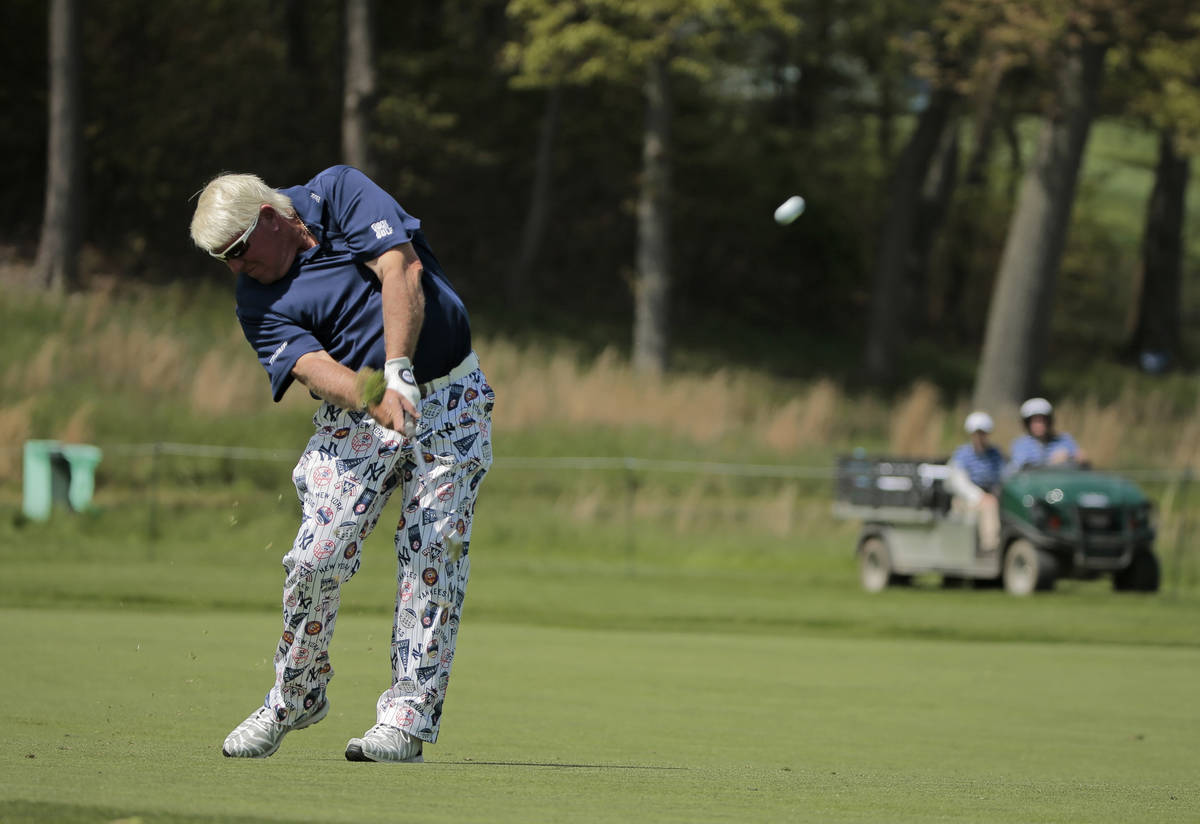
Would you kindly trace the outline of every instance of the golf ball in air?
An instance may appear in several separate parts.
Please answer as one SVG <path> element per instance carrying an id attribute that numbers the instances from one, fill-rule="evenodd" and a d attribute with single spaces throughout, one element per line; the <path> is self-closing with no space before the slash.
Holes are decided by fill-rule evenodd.
<path id="1" fill-rule="evenodd" d="M 781 225 L 786 225 L 792 222 L 804 212 L 806 204 L 804 198 L 798 195 L 793 195 L 786 200 L 775 210 L 774 217 L 775 221 Z"/>

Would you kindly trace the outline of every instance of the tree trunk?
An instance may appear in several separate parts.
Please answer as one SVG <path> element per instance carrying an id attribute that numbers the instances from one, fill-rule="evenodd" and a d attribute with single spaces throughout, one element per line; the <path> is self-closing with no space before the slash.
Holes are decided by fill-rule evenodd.
<path id="1" fill-rule="evenodd" d="M 929 328 L 934 319 L 930 289 L 929 271 L 933 248 L 943 225 L 950 201 L 958 182 L 959 150 L 959 127 L 954 121 L 944 131 L 926 180 L 921 190 L 906 276 L 910 291 L 909 302 L 915 311 L 911 312 L 912 324 L 924 330 Z M 902 326 L 901 335 L 905 336 L 905 330 Z"/>
<path id="2" fill-rule="evenodd" d="M 950 119 L 957 94 L 949 90 L 936 90 L 920 116 L 916 129 L 897 162 L 889 190 L 888 204 L 877 252 L 865 354 L 865 367 L 868 378 L 874 383 L 887 384 L 894 380 L 893 370 L 907 316 L 905 275 L 907 270 L 922 189 L 943 133 Z"/>
<path id="3" fill-rule="evenodd" d="M 963 191 L 951 225 L 951 240 L 948 249 L 947 277 L 941 297 L 938 314 L 934 321 L 950 339 L 960 342 L 973 339 L 973 332 L 965 311 L 967 288 L 975 272 L 980 215 L 986 212 L 988 165 L 999 121 L 998 97 L 1005 78 L 1005 69 L 997 63 L 991 69 L 975 100 L 971 144 L 963 176 Z"/>
<path id="4" fill-rule="evenodd" d="M 375 174 L 369 145 L 370 117 L 375 95 L 375 71 L 371 30 L 373 11 L 372 0 L 346 0 L 345 13 L 345 79 L 343 97 L 342 136 L 342 152 L 345 163 L 358 168 L 369 176 Z"/>
<path id="5" fill-rule="evenodd" d="M 964 180 L 967 186 L 982 186 L 986 180 L 986 165 L 990 156 L 998 115 L 998 98 L 1008 70 L 1003 62 L 995 61 L 989 70 L 985 82 L 981 85 L 975 103 L 973 121 L 971 150 L 964 174 Z"/>
<path id="6" fill-rule="evenodd" d="M 1159 154 L 1154 185 L 1147 207 L 1142 247 L 1142 267 L 1139 293 L 1135 297 L 1137 309 L 1136 325 L 1128 344 L 1130 353 L 1150 352 L 1165 355 L 1169 363 L 1180 354 L 1180 340 L 1183 238 L 1186 193 L 1190 169 L 1189 157 L 1176 154 L 1173 134 L 1169 130 L 1160 133 Z"/>
<path id="7" fill-rule="evenodd" d="M 1020 139 L 1017 129 L 1017 120 L 1014 112 L 1005 118 L 1002 128 L 1010 159 L 1010 173 L 1007 177 L 1007 195 L 1010 202 L 1016 199 L 1017 192 L 1017 181 L 1024 172 L 1024 164 Z"/>
<path id="8" fill-rule="evenodd" d="M 643 151 L 643 166 L 637 211 L 637 270 L 635 288 L 635 311 L 632 360 L 635 371 L 654 374 L 664 372 L 667 362 L 668 332 L 668 299 L 670 275 L 669 220 L 670 159 L 669 146 L 670 106 L 667 60 L 650 60 L 645 84 L 646 112 Z"/>
<path id="9" fill-rule="evenodd" d="M 1042 126 L 1036 153 L 1022 181 L 1018 202 L 1009 226 L 989 313 L 982 355 L 974 395 L 974 406 L 995 412 L 1010 409 L 1037 390 L 1047 347 L 1055 282 L 1068 229 L 1080 164 L 1095 110 L 1106 45 L 1085 39 L 1069 54 L 1061 74 L 1058 109 Z"/>
<path id="10" fill-rule="evenodd" d="M 876 135 L 878 150 L 882 166 L 886 168 L 893 163 L 895 138 L 896 93 L 891 73 L 881 70 L 878 74 L 879 94 Z"/>
<path id="11" fill-rule="evenodd" d="M 1000 92 L 1007 76 L 1005 67 L 999 61 L 991 69 L 974 102 L 971 133 L 971 147 L 962 178 L 962 193 L 950 225 L 950 240 L 948 251 L 947 274 L 935 323 L 940 326 L 945 336 L 955 342 L 976 341 L 977 331 L 967 313 L 966 301 L 968 284 L 976 279 L 980 215 L 985 215 L 988 196 L 988 169 L 997 130 L 1004 130 L 1001 123 Z M 1019 168 L 1020 151 L 1014 157 L 1014 168 Z"/>
<path id="12" fill-rule="evenodd" d="M 35 268 L 40 284 L 59 292 L 78 283 L 78 256 L 82 228 L 83 174 L 81 63 L 81 14 L 79 0 L 52 0 L 49 11 L 49 65 L 50 85 L 46 185 L 43 221 Z"/>
<path id="13" fill-rule="evenodd" d="M 548 90 L 545 110 L 541 122 L 535 160 L 534 176 L 529 209 L 526 217 L 518 258 L 510 271 L 506 287 L 509 303 L 519 301 L 524 295 L 528 279 L 528 274 L 534 265 L 542 244 L 550 207 L 554 143 L 558 128 L 562 92 L 560 86 L 555 85 Z"/>
<path id="14" fill-rule="evenodd" d="M 289 71 L 305 77 L 311 69 L 311 48 L 309 42 L 306 8 L 308 0 L 286 0 L 282 13 L 284 17 L 283 23 L 286 40 L 286 61 Z"/>

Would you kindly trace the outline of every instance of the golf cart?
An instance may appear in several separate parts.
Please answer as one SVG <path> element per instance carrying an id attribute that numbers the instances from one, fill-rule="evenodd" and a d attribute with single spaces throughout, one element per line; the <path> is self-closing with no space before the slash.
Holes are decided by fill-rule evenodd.
<path id="1" fill-rule="evenodd" d="M 891 585 L 908 584 L 916 574 L 939 573 L 947 586 L 973 581 L 1002 584 L 1013 595 L 1027 595 L 1036 590 L 1052 590 L 1058 578 L 1090 579 L 1111 574 L 1114 591 L 1157 592 L 1161 570 L 1153 548 L 1152 504 L 1135 484 L 1116 476 L 1074 467 L 1041 468 L 1020 472 L 1006 480 L 999 495 L 1001 532 L 998 550 L 984 551 L 980 547 L 976 514 L 953 499 L 944 486 L 950 472 L 944 461 L 853 456 L 838 460 L 834 509 L 834 517 L 862 521 L 857 553 L 862 586 L 873 593 Z"/>

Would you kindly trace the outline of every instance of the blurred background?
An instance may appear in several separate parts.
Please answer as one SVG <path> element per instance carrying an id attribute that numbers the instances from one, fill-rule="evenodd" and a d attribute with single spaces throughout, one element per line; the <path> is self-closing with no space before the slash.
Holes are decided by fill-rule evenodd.
<path id="1" fill-rule="evenodd" d="M 233 278 L 188 241 L 193 194 L 220 171 L 254 171 L 276 186 L 298 185 L 334 162 L 361 166 L 416 216 L 469 309 L 483 362 L 496 389 L 497 466 L 481 499 L 480 540 L 559 562 L 681 565 L 774 564 L 808 580 L 853 581 L 854 528 L 829 518 L 833 458 L 852 449 L 943 458 L 964 438 L 961 421 L 973 407 L 992 411 L 1001 447 L 1020 431 L 1015 405 L 1040 393 L 1098 466 L 1139 478 L 1158 503 L 1165 589 L 1195 590 L 1200 566 L 1191 544 L 1191 473 L 1200 463 L 1200 401 L 1196 379 L 1200 190 L 1188 173 L 1200 140 L 1200 16 L 1186 2 L 1091 0 L 750 0 L 306 2 L 4 0 L 0 152 L 8 161 L 0 213 L 2 368 L 0 496 L 5 529 L 53 546 L 138 544 L 161 561 L 172 537 L 284 551 L 297 511 L 287 472 L 306 439 L 313 402 L 296 390 L 278 408 L 233 316 Z M 40 437 L 101 446 L 93 512 L 82 520 L 36 525 L 21 521 L 21 444 Z M 797 193 L 808 202 L 804 215 L 784 226 L 771 219 L 776 206 Z M 246 589 L 247 601 L 268 603 L 271 591 Z"/>

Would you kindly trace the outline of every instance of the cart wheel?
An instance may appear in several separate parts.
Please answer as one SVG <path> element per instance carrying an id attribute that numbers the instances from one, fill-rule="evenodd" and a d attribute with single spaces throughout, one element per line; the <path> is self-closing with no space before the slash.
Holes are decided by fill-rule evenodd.
<path id="1" fill-rule="evenodd" d="M 1160 584 L 1160 566 L 1158 560 L 1153 551 L 1147 548 L 1143 548 L 1136 551 L 1128 567 L 1115 573 L 1113 577 L 1113 587 L 1115 591 L 1158 592 Z"/>
<path id="2" fill-rule="evenodd" d="M 1015 596 L 1027 596 L 1035 590 L 1053 590 L 1057 573 L 1057 564 L 1052 554 L 1037 548 L 1026 539 L 1017 539 L 1010 544 L 1005 557 L 1002 576 L 1005 590 Z"/>
<path id="3" fill-rule="evenodd" d="M 869 537 L 860 544 L 859 551 L 859 561 L 860 581 L 863 588 L 869 592 L 879 592 L 887 587 L 892 577 L 890 555 L 884 542 L 879 537 Z"/>

